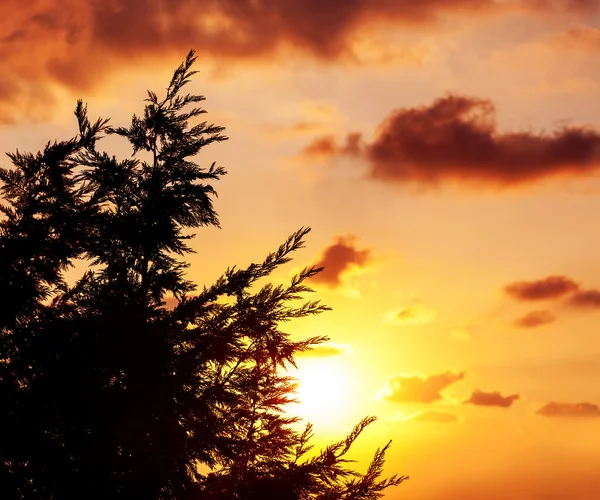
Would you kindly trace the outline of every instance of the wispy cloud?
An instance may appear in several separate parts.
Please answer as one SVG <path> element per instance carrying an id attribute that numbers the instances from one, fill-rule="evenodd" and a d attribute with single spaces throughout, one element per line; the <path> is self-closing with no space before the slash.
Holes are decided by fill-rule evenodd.
<path id="1" fill-rule="evenodd" d="M 383 320 L 385 323 L 399 326 L 408 325 L 423 325 L 433 322 L 437 316 L 437 312 L 426 305 L 418 304 L 396 309 L 385 314 L 384 313 Z"/>
<path id="2" fill-rule="evenodd" d="M 519 318 L 514 321 L 514 325 L 521 328 L 534 328 L 548 324 L 553 322 L 557 319 L 554 313 L 550 311 L 546 310 L 535 310 L 537 311 L 532 311 Z"/>
<path id="3" fill-rule="evenodd" d="M 596 27 L 587 25 L 576 25 L 558 34 L 553 34 L 548 40 L 553 49 L 563 51 L 577 51 L 595 54 L 600 54 L 600 29 Z"/>
<path id="4" fill-rule="evenodd" d="M 586 402 L 576 403 L 554 402 L 549 402 L 537 411 L 538 414 L 548 417 L 580 418 L 595 418 L 600 417 L 600 408 L 598 405 Z"/>
<path id="5" fill-rule="evenodd" d="M 442 399 L 442 392 L 450 386 L 464 378 L 464 373 L 445 372 L 444 373 L 427 376 L 419 374 L 401 374 L 390 377 L 386 382 L 385 386 L 378 392 L 378 397 L 391 402 L 395 402 L 432 403 L 438 400 Z"/>
<path id="6" fill-rule="evenodd" d="M 344 144 L 339 145 L 334 135 L 326 135 L 315 138 L 301 150 L 300 156 L 312 159 L 328 159 L 335 155 L 347 155 L 356 156 L 361 154 L 361 135 L 358 133 L 353 133 L 346 136 Z"/>

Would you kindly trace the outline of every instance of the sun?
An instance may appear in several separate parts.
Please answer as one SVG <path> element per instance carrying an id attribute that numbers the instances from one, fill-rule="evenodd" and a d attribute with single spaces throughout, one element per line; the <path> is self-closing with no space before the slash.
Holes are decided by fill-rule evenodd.
<path id="1" fill-rule="evenodd" d="M 351 415 L 355 413 L 356 402 L 354 397 L 355 391 L 355 377 L 353 371 L 336 360 L 327 359 L 308 359 L 299 364 L 299 370 L 292 375 L 298 379 L 296 397 L 300 404 L 294 407 L 293 411 L 304 420 L 312 423 L 316 429 L 324 429 L 339 428 L 340 424 L 345 425 Z"/>

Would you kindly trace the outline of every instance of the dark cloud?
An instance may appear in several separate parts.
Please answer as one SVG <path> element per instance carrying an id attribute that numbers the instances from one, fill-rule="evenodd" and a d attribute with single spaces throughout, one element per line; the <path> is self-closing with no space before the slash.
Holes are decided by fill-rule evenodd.
<path id="1" fill-rule="evenodd" d="M 600 167 L 600 132 L 580 127 L 565 127 L 549 135 L 537 135 L 529 132 L 515 133 L 499 133 L 496 129 L 495 109 L 491 101 L 451 95 L 437 100 L 431 106 L 403 109 L 392 113 L 381 126 L 374 141 L 365 148 L 371 167 L 370 175 L 376 179 L 434 185 L 447 180 L 466 181 L 504 185 L 520 184 L 559 174 L 588 173 Z"/>
<path id="2" fill-rule="evenodd" d="M 600 290 L 593 289 L 581 290 L 579 284 L 570 278 L 563 276 L 549 276 L 543 279 L 532 281 L 522 281 L 511 283 L 504 288 L 505 292 L 517 300 L 530 301 L 561 298 L 566 296 L 566 304 L 583 309 L 595 309 L 600 308 Z M 529 313 L 515 321 L 515 326 L 526 327 L 536 327 L 554 321 L 556 317 L 549 311 L 542 310 Z"/>
<path id="3" fill-rule="evenodd" d="M 600 169 L 600 131 L 584 126 L 562 126 L 550 134 L 526 132 L 499 132 L 496 128 L 495 106 L 489 100 L 453 95 L 435 100 L 431 105 L 411 108 L 403 108 L 392 112 L 381 124 L 372 142 L 364 144 L 356 133 L 348 137 L 355 147 L 338 146 L 332 137 L 316 139 L 307 149 L 327 156 L 351 154 L 366 159 L 369 176 L 382 181 L 434 186 L 447 181 L 500 186 L 515 186 L 557 176 L 588 175 Z"/>
<path id="4" fill-rule="evenodd" d="M 315 264 L 316 267 L 324 267 L 323 271 L 312 278 L 313 282 L 320 283 L 332 287 L 338 287 L 341 283 L 341 279 L 343 274 L 354 267 L 363 268 L 372 260 L 370 249 L 366 249 L 358 250 L 355 245 L 356 238 L 351 235 L 336 237 L 334 243 L 325 249 L 321 257 Z"/>
<path id="5" fill-rule="evenodd" d="M 393 402 L 406 402 L 431 403 L 442 398 L 441 392 L 451 385 L 463 379 L 465 373 L 458 373 L 447 372 L 430 376 L 401 374 L 394 376 L 388 379 L 384 388 L 380 391 L 380 395 L 386 400 Z"/>
<path id="6" fill-rule="evenodd" d="M 571 296 L 569 300 L 569 304 L 581 308 L 590 308 L 588 309 L 600 308 L 600 290 L 589 289 L 591 290 L 580 290 L 575 293 Z"/>
<path id="7" fill-rule="evenodd" d="M 488 392 L 481 391 L 476 389 L 473 392 L 470 398 L 463 403 L 467 404 L 471 404 L 479 406 L 491 406 L 507 408 L 511 406 L 515 401 L 519 399 L 519 395 L 515 394 L 507 396 L 502 396 L 501 393 L 496 391 Z"/>
<path id="8" fill-rule="evenodd" d="M 425 411 L 417 413 L 406 418 L 407 421 L 416 422 L 448 423 L 455 423 L 459 420 L 457 416 L 451 413 L 440 411 L 435 411 Z"/>
<path id="9" fill-rule="evenodd" d="M 545 310 L 536 310 L 528 313 L 514 321 L 514 325 L 521 328 L 533 328 L 548 324 L 552 322 L 556 321 L 556 317 L 551 311 Z"/>
<path id="10" fill-rule="evenodd" d="M 46 0 L 42 2 L 24 2 L 20 0 L 3 0 L 0 28 L 0 59 L 3 69 L 3 83 L 0 87 L 0 103 L 10 104 L 10 95 L 17 94 L 20 106 L 9 109 L 14 112 L 27 110 L 23 105 L 38 98 L 42 87 L 53 82 L 73 89 L 96 88 L 102 85 L 103 77 L 127 64 L 148 61 L 162 62 L 167 57 L 182 57 L 191 47 L 196 48 L 205 57 L 218 58 L 225 65 L 228 58 L 242 59 L 271 58 L 282 47 L 294 48 L 313 57 L 327 60 L 352 56 L 352 46 L 361 30 L 371 29 L 381 24 L 410 25 L 434 24 L 441 16 L 450 13 L 474 14 L 504 12 L 507 8 L 526 7 L 537 12 L 550 11 L 585 11 L 597 6 L 597 0 L 582 2 L 537 2 L 530 0 L 514 0 L 500 8 L 496 0 L 328 0 L 179 0 L 175 2 L 160 0 Z M 4 121 L 12 116 L 0 108 Z"/>
<path id="11" fill-rule="evenodd" d="M 532 301 L 548 299 L 555 299 L 578 290 L 579 286 L 576 282 L 569 278 L 564 276 L 549 276 L 543 279 L 532 281 L 522 281 L 511 283 L 504 288 L 505 292 L 517 300 L 528 301 Z"/>
<path id="12" fill-rule="evenodd" d="M 538 414 L 549 417 L 581 418 L 585 418 L 600 417 L 600 407 L 595 404 L 585 402 L 579 403 L 549 402 L 537 411 Z"/>

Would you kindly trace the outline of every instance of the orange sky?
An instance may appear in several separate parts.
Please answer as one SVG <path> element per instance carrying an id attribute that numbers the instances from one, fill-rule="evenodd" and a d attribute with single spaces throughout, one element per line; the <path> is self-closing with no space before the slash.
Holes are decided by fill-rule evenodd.
<path id="1" fill-rule="evenodd" d="M 295 410 L 314 421 L 320 444 L 343 436 L 361 417 L 374 414 L 380 419 L 366 431 L 355 454 L 363 464 L 376 448 L 394 439 L 385 470 L 412 476 L 385 499 L 434 500 L 594 500 L 600 497 L 600 277 L 600 0 L 183 0 L 171 3 L 154 0 L 4 0 L 0 25 L 2 73 L 0 80 L 0 146 L 3 151 L 38 150 L 49 140 L 70 138 L 77 131 L 72 111 L 79 96 L 89 103 L 90 116 L 109 116 L 119 126 L 141 109 L 146 88 L 160 91 L 191 47 L 200 54 L 192 90 L 206 96 L 207 119 L 225 127 L 231 140 L 207 148 L 200 160 L 222 164 L 229 174 L 216 186 L 222 229 L 202 229 L 196 238 L 191 273 L 198 284 L 208 284 L 230 265 L 259 261 L 300 226 L 312 226 L 306 247 L 273 279 L 284 280 L 303 265 L 322 264 L 327 269 L 312 281 L 318 296 L 334 311 L 288 326 L 295 336 L 328 334 L 334 342 L 298 360 L 306 403 Z M 128 154 L 124 144 L 111 137 L 104 144 L 117 154 Z"/>

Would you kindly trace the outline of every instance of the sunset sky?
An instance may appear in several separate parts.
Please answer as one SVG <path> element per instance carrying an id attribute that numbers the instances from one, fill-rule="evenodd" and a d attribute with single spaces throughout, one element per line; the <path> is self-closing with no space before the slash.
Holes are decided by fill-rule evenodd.
<path id="1" fill-rule="evenodd" d="M 385 469 L 412 477 L 386 495 L 387 500 L 596 500 L 600 498 L 600 68 L 600 0 L 3 0 L 0 22 L 0 148 L 4 151 L 37 151 L 49 140 L 71 138 L 77 130 L 73 112 L 77 97 L 87 101 L 91 117 L 110 117 L 112 125 L 126 125 L 133 112 L 141 112 L 146 89 L 163 92 L 174 70 L 192 47 L 198 52 L 197 71 L 189 90 L 206 96 L 207 121 L 225 126 L 229 140 L 206 148 L 199 159 L 207 165 L 215 161 L 229 172 L 216 186 L 221 228 L 200 229 L 193 248 L 191 278 L 207 286 L 230 265 L 260 261 L 302 225 L 312 227 L 304 249 L 272 278 L 282 283 L 305 265 L 325 265 L 325 271 L 312 280 L 314 295 L 334 311 L 283 326 L 297 338 L 328 334 L 332 342 L 299 359 L 301 403 L 290 410 L 314 422 L 319 445 L 341 438 L 366 414 L 380 419 L 365 431 L 354 454 L 363 469 L 376 448 L 393 439 Z M 122 157 L 130 154 L 126 144 L 113 137 L 103 140 L 106 149 Z"/>

